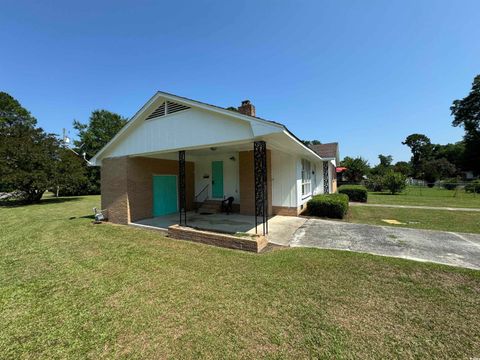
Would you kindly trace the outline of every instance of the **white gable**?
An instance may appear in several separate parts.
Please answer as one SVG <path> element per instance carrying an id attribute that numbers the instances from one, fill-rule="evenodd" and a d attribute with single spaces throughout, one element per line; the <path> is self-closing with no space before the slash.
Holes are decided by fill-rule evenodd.
<path id="1" fill-rule="evenodd" d="M 90 160 L 93 165 L 100 165 L 103 158 L 136 155 L 144 155 L 165 152 L 212 147 L 219 145 L 226 145 L 258 139 L 267 136 L 271 142 L 271 136 L 281 136 L 283 142 L 292 140 L 294 148 L 308 153 L 313 152 L 291 136 L 284 126 L 264 120 L 214 106 L 166 93 L 158 92 L 140 109 L 124 128 L 101 150 Z"/>
<path id="2" fill-rule="evenodd" d="M 191 108 L 180 112 L 147 120 L 145 120 L 124 136 L 124 138 L 111 148 L 106 156 L 113 157 L 142 154 L 211 145 L 221 143 L 227 143 L 236 141 L 247 140 L 253 138 L 253 133 L 249 122 L 227 117 L 203 110 Z"/>

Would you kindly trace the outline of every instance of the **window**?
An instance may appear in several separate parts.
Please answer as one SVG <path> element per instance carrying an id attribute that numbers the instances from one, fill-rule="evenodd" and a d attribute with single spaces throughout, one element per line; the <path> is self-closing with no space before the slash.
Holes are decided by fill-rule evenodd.
<path id="1" fill-rule="evenodd" d="M 312 191 L 311 186 L 311 177 L 312 173 L 311 168 L 311 164 L 308 160 L 302 159 L 302 170 L 301 174 L 302 178 L 302 196 L 305 196 L 310 195 Z"/>

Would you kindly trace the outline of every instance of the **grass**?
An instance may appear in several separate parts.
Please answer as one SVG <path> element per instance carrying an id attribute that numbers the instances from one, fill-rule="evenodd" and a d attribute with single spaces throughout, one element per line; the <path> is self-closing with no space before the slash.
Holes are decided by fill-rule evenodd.
<path id="1" fill-rule="evenodd" d="M 310 249 L 277 250 L 260 255 L 168 239 L 154 232 L 121 226 L 91 224 L 91 208 L 99 203 L 98 196 L 44 201 L 39 205 L 0 208 L 0 358 L 270 358 L 468 358 L 480 356 L 480 272 L 476 271 L 356 253 Z"/>
<path id="2" fill-rule="evenodd" d="M 462 189 L 456 190 L 448 190 L 441 188 L 432 188 L 413 186 L 408 186 L 406 190 L 400 194 L 392 195 L 386 192 L 369 192 L 368 197 L 368 203 L 375 204 L 405 205 L 445 207 L 470 208 L 480 208 L 480 194 L 467 193 Z"/>
<path id="3" fill-rule="evenodd" d="M 473 233 L 480 233 L 480 213 L 478 212 L 437 210 L 398 208 L 375 207 L 359 206 L 350 206 L 346 221 L 356 223 L 371 224 L 375 225 L 392 226 L 381 220 L 384 219 L 392 219 L 397 220 L 404 224 L 394 226 L 423 229 Z"/>

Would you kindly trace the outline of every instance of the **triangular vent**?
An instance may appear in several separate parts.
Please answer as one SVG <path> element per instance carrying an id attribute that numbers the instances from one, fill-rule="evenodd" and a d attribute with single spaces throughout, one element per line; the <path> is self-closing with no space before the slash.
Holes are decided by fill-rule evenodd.
<path id="1" fill-rule="evenodd" d="M 146 119 L 147 120 L 158 117 L 166 115 L 165 114 L 165 102 L 163 102 L 158 108 L 149 115 Z"/>
<path id="2" fill-rule="evenodd" d="M 184 105 L 169 101 L 165 101 L 145 119 L 148 120 L 159 117 L 174 113 L 185 110 L 190 109 L 190 107 Z"/>
<path id="3" fill-rule="evenodd" d="M 171 114 L 177 112 L 189 109 L 189 107 L 184 105 L 168 101 L 167 102 L 167 114 Z"/>

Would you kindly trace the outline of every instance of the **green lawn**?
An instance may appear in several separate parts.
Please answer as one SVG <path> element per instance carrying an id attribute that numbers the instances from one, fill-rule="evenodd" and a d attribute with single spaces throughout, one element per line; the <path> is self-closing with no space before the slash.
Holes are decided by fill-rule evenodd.
<path id="1" fill-rule="evenodd" d="M 470 358 L 480 356 L 480 271 L 347 252 L 312 249 L 277 250 L 260 255 L 167 239 L 154 232 L 121 226 L 91 224 L 91 208 L 100 203 L 97 196 L 71 199 L 47 200 L 38 205 L 0 209 L 0 358 L 13 358 L 310 358 Z"/>
<path id="2" fill-rule="evenodd" d="M 473 233 L 480 233 L 480 212 L 417 209 L 397 208 L 357 206 L 350 206 L 346 221 L 356 223 L 363 223 L 367 224 L 402 227 L 436 230 Z M 391 219 L 396 220 L 402 223 L 401 225 L 390 225 L 381 219 Z"/>
<path id="3" fill-rule="evenodd" d="M 379 193 L 377 192 L 369 192 L 368 197 L 368 203 L 375 204 L 411 205 L 433 206 L 446 207 L 476 208 L 480 208 L 480 194 L 467 193 L 463 190 L 448 190 L 440 188 L 429 188 L 425 187 L 409 186 L 405 191 L 399 194 L 393 195 L 386 192 Z"/>

